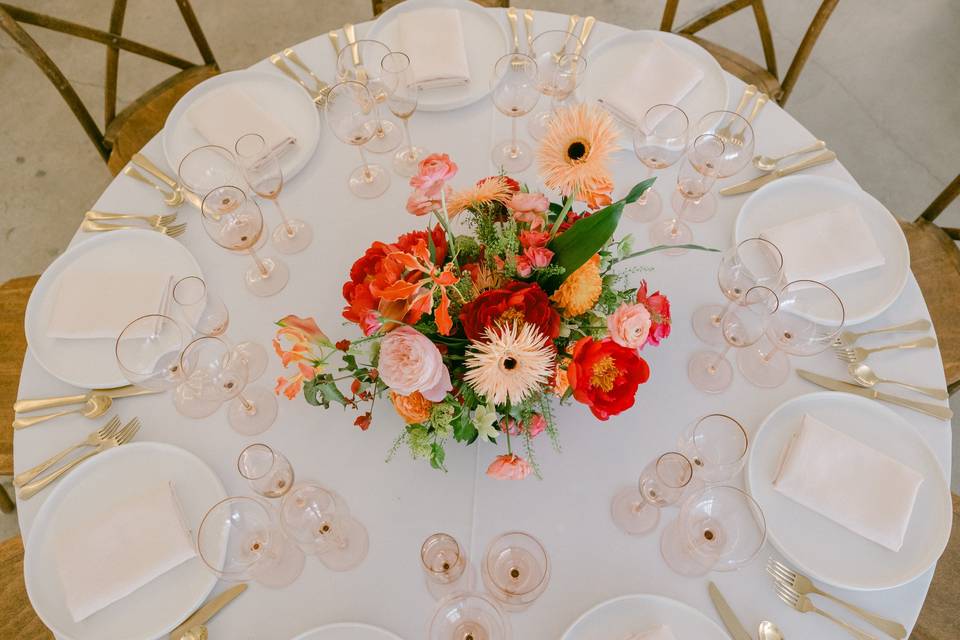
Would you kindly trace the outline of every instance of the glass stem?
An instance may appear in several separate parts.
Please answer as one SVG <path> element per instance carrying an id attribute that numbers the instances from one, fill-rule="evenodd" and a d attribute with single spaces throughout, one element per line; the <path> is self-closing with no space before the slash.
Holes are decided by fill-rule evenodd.
<path id="1" fill-rule="evenodd" d="M 712 374 L 716 373 L 717 369 L 723 359 L 724 360 L 733 345 L 728 342 L 726 346 L 723 351 L 718 354 L 716 358 L 708 367 L 708 372 Z"/>
<path id="2" fill-rule="evenodd" d="M 768 364 L 774 355 L 777 353 L 778 349 L 774 344 L 766 354 L 762 355 L 762 359 L 761 359 L 764 364 Z"/>
<path id="3" fill-rule="evenodd" d="M 711 321 L 714 326 L 719 327 L 722 317 L 728 312 L 730 308 L 733 304 L 733 300 L 728 300 L 720 312 L 711 316 Z"/>
<path id="4" fill-rule="evenodd" d="M 517 118 L 513 117 L 511 120 L 511 124 L 512 130 L 511 139 L 510 158 L 516 158 L 519 154 L 518 146 L 517 129 Z"/>
<path id="5" fill-rule="evenodd" d="M 286 233 L 290 238 L 294 237 L 295 233 L 294 229 L 291 225 L 286 215 L 281 206 L 279 201 L 279 197 L 275 197 L 274 202 L 275 206 L 279 214 Z"/>
<path id="6" fill-rule="evenodd" d="M 249 248 L 249 253 L 257 266 L 259 273 L 265 278 L 270 276 L 270 272 L 267 266 L 259 257 L 253 247 Z"/>
<path id="7" fill-rule="evenodd" d="M 237 397 L 243 407 L 243 408 L 248 415 L 256 415 L 257 411 L 256 405 L 252 402 L 248 400 L 241 394 L 237 396 Z"/>
<path id="8" fill-rule="evenodd" d="M 407 152 L 409 159 L 414 160 L 415 158 L 413 148 L 412 139 L 410 135 L 408 123 L 409 119 L 409 116 L 401 119 L 403 126 L 405 142 L 408 150 Z"/>
<path id="9" fill-rule="evenodd" d="M 357 146 L 361 157 L 363 170 L 363 177 L 365 181 L 369 183 L 373 181 L 373 175 L 365 152 L 362 145 Z"/>

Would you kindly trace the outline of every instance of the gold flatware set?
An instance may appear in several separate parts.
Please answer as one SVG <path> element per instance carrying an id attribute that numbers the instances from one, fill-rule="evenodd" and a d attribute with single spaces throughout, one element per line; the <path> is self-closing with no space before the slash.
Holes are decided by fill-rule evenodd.
<path id="1" fill-rule="evenodd" d="M 330 89 L 330 85 L 317 76 L 314 72 L 293 49 L 288 47 L 284 49 L 279 53 L 272 54 L 269 59 L 272 64 L 285 75 L 299 84 L 311 97 L 316 105 L 322 106 Z M 331 31 L 331 41 L 337 36 Z M 294 67 L 300 70 L 304 75 L 298 74 Z M 293 67 L 287 63 L 292 63 Z"/>
<path id="2" fill-rule="evenodd" d="M 131 157 L 131 163 L 136 166 L 127 165 L 122 172 L 127 176 L 144 183 L 159 191 L 164 197 L 164 201 L 168 206 L 177 207 L 186 202 L 198 210 L 202 209 L 202 200 L 200 196 L 185 188 L 176 180 L 168 175 L 152 161 L 142 153 L 138 152 Z M 160 184 L 146 177 L 145 172 L 157 180 Z"/>
<path id="3" fill-rule="evenodd" d="M 521 53 L 519 25 L 520 9 L 511 6 L 506 12 L 512 40 L 512 53 Z M 534 56 L 533 43 L 536 36 L 534 29 L 534 11 L 530 9 L 523 9 L 523 16 L 524 31 L 526 42 L 526 51 L 529 55 Z M 577 39 L 577 43 L 574 49 L 574 54 L 579 55 L 586 46 L 596 22 L 595 16 L 586 16 L 583 20 Z M 579 15 L 571 15 L 568 19 L 566 31 L 568 39 L 573 36 L 581 19 Z"/>
<path id="4" fill-rule="evenodd" d="M 84 394 L 35 399 L 25 399 L 17 400 L 13 406 L 15 413 L 20 414 L 73 405 L 80 405 L 71 409 L 67 410 L 28 417 L 17 417 L 12 424 L 15 429 L 22 429 L 62 416 L 78 413 L 88 418 L 97 418 L 109 410 L 116 399 L 159 393 L 160 392 L 131 385 L 107 389 L 92 390 Z"/>

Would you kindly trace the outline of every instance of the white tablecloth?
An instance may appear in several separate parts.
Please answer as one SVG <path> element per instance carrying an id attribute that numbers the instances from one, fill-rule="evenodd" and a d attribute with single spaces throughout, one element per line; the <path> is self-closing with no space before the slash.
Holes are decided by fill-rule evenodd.
<path id="1" fill-rule="evenodd" d="M 706 590 L 707 578 L 689 579 L 674 575 L 659 557 L 658 532 L 638 539 L 619 532 L 609 518 L 609 499 L 619 486 L 635 482 L 640 469 L 657 453 L 674 448 L 679 431 L 700 415 L 719 410 L 737 417 L 753 431 L 780 402 L 817 389 L 793 375 L 781 388 L 760 391 L 737 375 L 730 391 L 714 397 L 693 389 L 686 376 L 687 358 L 701 346 L 689 326 L 690 315 L 697 305 L 722 301 L 714 278 L 720 254 L 694 252 L 681 257 L 654 255 L 640 263 L 656 269 L 646 274 L 652 288 L 664 291 L 672 300 L 674 332 L 661 347 L 643 351 L 652 368 L 651 380 L 640 388 L 634 409 L 601 424 L 582 404 L 557 411 L 563 453 L 554 453 L 545 435 L 536 440 L 544 481 L 500 482 L 483 475 L 488 462 L 503 449 L 484 443 L 466 448 L 450 441 L 445 475 L 401 452 L 389 465 L 383 460 L 402 424 L 387 405 L 380 405 L 369 432 L 351 425 L 355 414 L 334 408 L 326 411 L 282 398 L 277 424 L 259 438 L 247 439 L 230 430 L 223 411 L 201 422 L 181 418 L 166 395 L 121 400 L 116 408 L 124 416 L 140 415 L 144 424 L 137 439 L 168 442 L 195 452 L 217 472 L 231 494 L 250 493 L 236 469 L 236 456 L 246 444 L 260 439 L 281 450 L 291 461 L 300 479 L 312 478 L 339 491 L 370 532 L 370 555 L 355 571 L 335 574 L 310 557 L 301 579 L 283 591 L 252 585 L 244 597 L 209 624 L 211 638 L 286 640 L 307 629 L 336 621 L 359 621 L 385 627 L 410 640 L 423 638 L 435 604 L 424 587 L 417 553 L 424 538 L 437 530 L 452 533 L 468 549 L 475 566 L 490 538 L 506 530 L 526 530 L 539 537 L 550 554 L 553 572 L 548 590 L 528 611 L 511 615 L 515 639 L 555 639 L 583 611 L 608 598 L 634 592 L 657 593 L 686 602 L 717 620 Z M 285 211 L 310 221 L 317 233 L 309 251 L 285 258 L 291 267 L 290 285 L 277 296 L 261 300 L 245 292 L 240 277 L 250 258 L 227 254 L 206 237 L 196 211 L 186 206 L 179 213 L 190 226 L 181 240 L 195 254 L 211 287 L 223 296 L 231 312 L 230 337 L 270 344 L 275 320 L 289 313 L 315 317 L 332 338 L 357 337 L 355 326 L 343 327 L 341 287 L 350 265 L 373 240 L 393 240 L 398 234 L 424 225 L 403 210 L 410 187 L 394 174 L 390 190 L 375 201 L 350 196 L 345 179 L 360 159 L 355 150 L 337 141 L 324 126 L 319 150 L 304 170 L 284 187 Z M 461 168 L 454 184 L 463 185 L 492 173 L 489 157 L 492 142 L 508 134 L 510 124 L 486 100 L 452 112 L 417 113 L 410 122 L 415 143 L 430 150 L 448 152 Z M 791 638 L 846 639 L 847 633 L 818 616 L 795 613 L 777 600 L 762 566 L 773 551 L 768 545 L 751 565 L 736 573 L 711 575 L 749 629 L 770 618 Z M 15 465 L 18 472 L 77 440 L 94 425 L 80 417 L 64 417 L 52 423 L 15 433 Z M 893 590 L 869 593 L 835 591 L 844 598 L 913 627 L 930 583 L 932 569 L 912 583 Z M 757 152 L 774 156 L 811 142 L 816 137 L 773 103 L 756 120 Z M 164 211 L 156 193 L 133 180 L 119 176 L 93 207 L 105 211 Z M 695 241 L 718 248 L 730 246 L 734 218 L 747 196 L 719 197 L 719 215 L 705 224 L 694 225 Z M 902 371 L 901 378 L 932 386 L 943 385 L 942 365 L 936 349 L 888 355 Z M 934 448 L 949 478 L 951 433 L 948 423 L 895 407 Z M 868 326 L 880 326 L 929 316 L 912 275 L 898 303 Z M 49 375 L 28 355 L 24 364 L 19 397 L 39 397 L 72 391 Z M 295 47 L 321 77 L 333 78 L 336 64 L 325 34 Z M 627 149 L 618 158 L 615 175 L 619 195 L 644 176 L 644 168 Z M 24 539 L 47 493 L 17 505 Z M 828 353 L 795 364 L 840 376 L 843 368 Z M 619 234 L 636 231 L 637 247 L 647 246 L 647 227 L 624 218 Z M 810 169 L 809 173 L 854 181 L 840 163 Z M 539 12 L 536 29 L 564 28 L 566 16 Z M 590 48 L 626 30 L 597 23 Z M 656 188 L 667 200 L 675 178 L 675 168 L 660 174 Z M 165 167 L 159 138 L 147 144 L 143 152 Z M 730 101 L 735 105 L 744 84 L 728 75 Z M 260 384 L 271 385 L 281 366 L 274 360 Z M 269 203 L 263 209 L 271 226 L 278 220 Z M 735 183 L 752 174 L 749 169 L 717 186 Z M 660 527 L 674 520 L 676 509 L 665 511 Z M 518 177 L 538 183 L 534 169 Z M 254 67 L 278 73 L 267 61 Z M 370 24 L 358 26 L 361 38 Z M 390 156 L 375 156 L 388 166 Z"/>

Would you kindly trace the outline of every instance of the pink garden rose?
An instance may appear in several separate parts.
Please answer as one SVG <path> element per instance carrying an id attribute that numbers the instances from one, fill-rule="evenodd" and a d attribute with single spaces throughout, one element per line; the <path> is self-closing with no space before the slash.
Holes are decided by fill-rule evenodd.
<path id="1" fill-rule="evenodd" d="M 524 250 L 524 256 L 528 258 L 534 268 L 544 268 L 550 264 L 555 253 L 545 247 L 532 247 Z"/>
<path id="2" fill-rule="evenodd" d="M 518 275 L 524 278 L 528 277 L 532 274 L 533 266 L 529 258 L 523 255 L 518 255 L 516 259 L 516 270 Z"/>
<path id="3" fill-rule="evenodd" d="M 452 388 L 449 372 L 436 345 L 424 335 L 409 326 L 401 326 L 386 334 L 381 341 L 378 369 L 381 378 L 387 386 L 400 395 L 409 395 L 419 391 L 428 401 L 440 402 Z"/>
<path id="4" fill-rule="evenodd" d="M 508 205 L 510 209 L 514 212 L 514 218 L 519 222 L 525 222 L 530 224 L 532 229 L 536 230 L 543 228 L 545 221 L 545 213 L 549 207 L 549 202 L 546 196 L 541 193 L 528 193 L 518 192 L 513 195 Z"/>
<path id="5" fill-rule="evenodd" d="M 435 154 L 428 155 L 419 163 L 419 173 L 410 179 L 410 186 L 421 191 L 428 197 L 436 197 L 445 183 L 454 177 L 459 169 L 447 154 Z"/>
<path id="6" fill-rule="evenodd" d="M 508 480 L 520 480 L 528 476 L 532 470 L 530 464 L 520 457 L 513 454 L 504 454 L 495 458 L 486 471 L 487 475 L 497 479 Z"/>
<path id="7" fill-rule="evenodd" d="M 647 341 L 652 321 L 651 315 L 647 308 L 642 304 L 629 305 L 624 303 L 612 314 L 608 318 L 607 323 L 611 339 L 620 346 L 638 350 Z"/>

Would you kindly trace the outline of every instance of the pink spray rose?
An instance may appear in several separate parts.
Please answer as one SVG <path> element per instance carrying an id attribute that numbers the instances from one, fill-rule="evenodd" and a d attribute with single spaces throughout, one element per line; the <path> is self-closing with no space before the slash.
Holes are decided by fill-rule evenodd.
<path id="1" fill-rule="evenodd" d="M 555 253 L 545 247 L 532 247 L 525 250 L 523 255 L 529 259 L 533 267 L 538 268 L 544 268 L 550 264 Z"/>
<path id="2" fill-rule="evenodd" d="M 532 229 L 536 230 L 543 228 L 545 221 L 545 213 L 549 207 L 549 202 L 546 196 L 541 193 L 528 193 L 518 192 L 513 195 L 508 205 L 510 209 L 514 212 L 514 218 L 519 222 L 525 222 L 530 224 Z"/>
<path id="3" fill-rule="evenodd" d="M 529 463 L 514 454 L 504 454 L 495 458 L 486 471 L 487 475 L 497 479 L 508 480 L 519 480 L 525 478 L 531 473 L 532 469 Z"/>
<path id="4" fill-rule="evenodd" d="M 447 154 L 434 154 L 428 156 L 419 163 L 419 173 L 410 179 L 410 186 L 421 191 L 428 197 L 433 197 L 437 196 L 444 184 L 455 176 L 458 170 L 457 166 Z"/>
<path id="5" fill-rule="evenodd" d="M 528 433 L 531 438 L 535 437 L 541 433 L 546 429 L 547 425 L 546 419 L 541 414 L 533 414 L 528 424 L 519 423 L 512 418 L 507 418 L 503 427 L 510 436 L 520 436 L 524 431 Z"/>
<path id="6" fill-rule="evenodd" d="M 525 249 L 535 247 L 543 247 L 550 241 L 550 233 L 546 231 L 539 231 L 527 230 L 521 232 L 519 235 L 520 244 Z"/>
<path id="7" fill-rule="evenodd" d="M 400 395 L 408 395 L 419 391 L 428 401 L 440 402 L 452 388 L 449 372 L 436 345 L 425 336 L 411 327 L 401 326 L 386 334 L 381 341 L 378 369 L 380 376 L 388 387 Z"/>
<path id="8" fill-rule="evenodd" d="M 608 329 L 612 340 L 619 345 L 628 348 L 637 349 L 644 345 L 647 340 L 651 326 L 652 320 L 649 310 L 642 304 L 623 304 L 612 314 L 607 319 Z"/>

